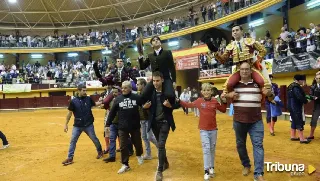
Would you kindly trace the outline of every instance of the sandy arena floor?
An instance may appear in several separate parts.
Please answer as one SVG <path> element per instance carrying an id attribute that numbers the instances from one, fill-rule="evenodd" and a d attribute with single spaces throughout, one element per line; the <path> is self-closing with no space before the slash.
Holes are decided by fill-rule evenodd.
<path id="1" fill-rule="evenodd" d="M 142 165 L 138 167 L 136 157 L 131 157 L 131 171 L 118 176 L 117 171 L 121 167 L 119 153 L 117 153 L 117 162 L 107 164 L 100 160 L 95 159 L 96 153 L 94 145 L 88 137 L 83 133 L 78 142 L 74 160 L 74 164 L 67 166 L 62 166 L 61 162 L 66 158 L 70 139 L 73 121 L 70 121 L 68 134 L 63 132 L 63 127 L 67 110 L 43 110 L 32 112 L 22 112 L 0 113 L 0 130 L 5 133 L 11 145 L 10 149 L 0 150 L 0 181 L 6 181 L 10 180 L 19 181 L 27 181 L 46 180 L 50 181 L 101 180 L 133 181 L 137 180 L 142 181 L 153 181 L 157 164 L 156 148 L 152 147 L 154 160 L 147 161 Z M 169 138 L 167 144 L 167 153 L 170 164 L 170 169 L 164 172 L 164 181 L 199 181 L 203 180 L 203 166 L 202 153 L 199 132 L 197 128 L 198 120 L 191 113 L 187 116 L 180 110 L 174 113 L 177 127 L 174 133 L 170 132 Z M 311 175 L 306 174 L 300 177 L 291 177 L 289 173 L 284 172 L 280 173 L 265 173 L 265 179 L 269 181 L 290 181 L 299 180 L 310 181 L 320 180 L 320 128 L 318 128 L 316 134 L 317 138 L 310 145 L 302 145 L 298 142 L 290 142 L 289 137 L 290 126 L 288 121 L 281 121 L 276 124 L 276 137 L 270 136 L 266 125 L 264 142 L 265 154 L 265 161 L 285 163 L 301 163 L 315 166 L 318 170 Z M 247 178 L 241 175 L 242 167 L 236 151 L 235 138 L 232 128 L 232 119 L 224 113 L 217 116 L 219 129 L 216 153 L 216 160 L 215 164 L 216 176 L 213 180 L 220 181 L 253 181 L 253 172 Z M 95 109 L 94 114 L 96 120 L 95 124 L 96 132 L 102 145 L 105 146 L 103 136 L 103 110 Z M 247 142 L 250 158 L 252 158 L 252 150 L 251 141 Z M 309 133 L 310 128 L 307 125 L 305 133 Z"/>

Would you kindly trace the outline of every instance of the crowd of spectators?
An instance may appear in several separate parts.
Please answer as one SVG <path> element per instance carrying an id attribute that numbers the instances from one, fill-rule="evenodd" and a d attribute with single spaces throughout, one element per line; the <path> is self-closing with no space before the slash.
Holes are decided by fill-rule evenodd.
<path id="1" fill-rule="evenodd" d="M 245 33 L 244 37 L 249 37 L 254 39 L 264 45 L 266 49 L 267 53 L 265 59 L 282 58 L 296 54 L 315 51 L 317 50 L 320 51 L 320 24 L 315 26 L 314 23 L 310 23 L 309 27 L 300 26 L 298 30 L 293 30 L 292 28 L 288 31 L 285 25 L 281 28 L 281 32 L 277 38 L 273 40 L 269 31 L 266 31 L 266 34 L 264 38 L 257 38 L 256 35 L 255 29 L 251 27 L 248 32 Z M 206 53 L 204 54 L 200 54 L 200 69 L 203 70 L 211 69 L 219 67 L 221 64 L 214 59 L 215 58 Z M 217 42 L 221 42 L 219 51 L 224 53 L 227 43 L 223 38 L 221 41 L 217 39 Z M 203 44 L 200 40 L 199 44 L 196 40 L 193 44 L 193 47 Z"/>
<path id="2" fill-rule="evenodd" d="M 0 84 L 23 83 L 27 83 L 38 84 L 43 82 L 43 80 L 55 80 L 56 84 L 60 84 L 62 88 L 63 87 L 75 87 L 80 83 L 84 83 L 82 82 L 97 80 L 93 67 L 94 61 L 90 62 L 91 61 L 49 61 L 47 65 L 41 65 L 38 61 L 34 64 L 22 62 L 22 64 L 19 68 L 14 64 L 5 66 L 4 63 L 0 63 Z M 98 67 L 102 75 L 107 76 L 110 72 L 116 66 L 112 63 L 108 63 L 106 58 L 98 61 Z M 136 67 L 132 67 L 132 71 L 136 77 L 140 77 L 140 72 Z M 131 68 L 131 63 L 127 62 L 126 66 L 130 66 Z"/>
<path id="3" fill-rule="evenodd" d="M 67 34 L 57 35 L 59 34 L 50 35 L 43 37 L 39 36 L 21 35 L 22 33 L 15 35 L 10 35 L 0 34 L 0 47 L 26 47 L 31 48 L 52 47 L 75 47 L 93 45 L 97 44 L 109 47 L 112 42 L 127 42 L 134 41 L 139 34 L 142 33 L 144 37 L 168 33 L 172 32 L 193 26 L 220 18 L 234 12 L 263 0 L 211 0 L 205 4 L 203 4 L 199 7 L 191 7 L 186 15 L 187 16 L 173 17 L 166 19 L 161 18 L 145 24 L 132 27 L 126 27 L 123 24 L 121 30 L 116 29 L 103 31 L 95 30 L 91 30 L 85 33 Z"/>
<path id="4" fill-rule="evenodd" d="M 267 51 L 266 59 L 278 58 L 282 58 L 296 54 L 307 52 L 311 52 L 316 50 L 320 50 L 320 23 L 316 26 L 312 23 L 310 23 L 309 27 L 300 26 L 298 30 L 293 30 L 292 28 L 288 31 L 285 25 L 281 28 L 281 32 L 278 38 L 273 41 L 268 30 L 264 38 L 259 38 L 260 43 L 264 45 Z M 255 30 L 251 30 L 252 33 Z"/>

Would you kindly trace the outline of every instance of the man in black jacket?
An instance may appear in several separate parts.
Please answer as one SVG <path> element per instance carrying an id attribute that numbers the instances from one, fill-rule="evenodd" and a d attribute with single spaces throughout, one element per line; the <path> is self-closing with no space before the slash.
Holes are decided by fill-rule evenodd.
<path id="1" fill-rule="evenodd" d="M 307 104 L 309 100 L 307 98 L 304 91 L 301 86 L 305 86 L 306 77 L 307 76 L 303 75 L 298 74 L 294 76 L 294 82 L 289 85 L 287 89 L 287 104 L 291 119 L 291 140 L 294 141 L 299 141 L 300 139 L 300 143 L 304 144 L 308 144 L 311 140 L 305 138 L 303 134 L 304 127 L 305 123 L 304 106 L 304 104 Z M 298 130 L 299 136 L 299 138 L 296 137 L 296 130 Z"/>
<path id="2" fill-rule="evenodd" d="M 120 140 L 120 144 L 121 156 L 122 167 L 119 169 L 118 174 L 120 174 L 130 170 L 129 161 L 129 150 L 127 146 L 128 144 L 129 133 L 136 150 L 136 154 L 138 161 L 139 165 L 143 164 L 143 158 L 142 156 L 143 152 L 141 136 L 140 129 L 140 121 L 139 108 L 142 104 L 140 96 L 132 93 L 132 87 L 130 81 L 124 81 L 122 84 L 122 95 L 120 95 L 115 99 L 111 109 L 107 120 L 106 127 L 110 127 L 116 115 L 118 114 L 118 132 Z"/>
<path id="3" fill-rule="evenodd" d="M 164 89 L 164 93 L 167 98 L 174 98 L 175 96 L 174 86 L 176 82 L 176 72 L 173 58 L 172 53 L 170 50 L 164 50 L 161 46 L 161 41 L 159 37 L 155 36 L 151 38 L 150 43 L 154 50 L 155 51 L 147 56 L 149 57 L 144 60 L 143 55 L 140 55 L 139 60 L 140 69 L 143 70 L 147 68 L 151 65 L 152 72 L 159 71 L 162 73 L 164 80 L 163 85 Z M 152 81 L 147 84 L 142 94 L 142 97 L 146 99 L 152 95 L 154 88 Z"/>
<path id="4" fill-rule="evenodd" d="M 175 124 L 172 113 L 175 108 L 175 98 L 170 99 L 166 99 L 163 93 L 163 86 L 164 80 L 162 73 L 158 71 L 153 73 L 152 77 L 153 81 L 154 89 L 151 99 L 152 100 L 146 103 L 142 106 L 146 109 L 150 109 L 149 119 L 148 126 L 148 130 L 152 129 L 153 132 L 157 140 L 158 144 L 158 160 L 159 158 L 158 168 L 156 174 L 156 181 L 162 181 L 163 177 L 162 171 L 169 168 L 169 164 L 167 159 L 165 146 L 171 126 L 172 131 L 176 130 L 175 129 Z"/>
<path id="5" fill-rule="evenodd" d="M 310 123 L 311 129 L 310 136 L 306 138 L 309 139 L 314 139 L 314 133 L 317 126 L 317 124 L 320 114 L 320 73 L 317 73 L 315 79 L 315 81 L 311 87 L 310 92 L 310 96 L 311 94 L 313 101 L 314 99 L 314 107 L 311 121 Z"/>

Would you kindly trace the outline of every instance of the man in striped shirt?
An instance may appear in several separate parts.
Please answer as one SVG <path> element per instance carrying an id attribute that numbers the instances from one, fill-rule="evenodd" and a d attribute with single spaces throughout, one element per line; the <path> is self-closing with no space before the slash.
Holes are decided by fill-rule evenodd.
<path id="1" fill-rule="evenodd" d="M 249 63 L 245 62 L 240 65 L 240 82 L 236 84 L 233 91 L 224 96 L 233 100 L 234 112 L 234 118 L 233 127 L 235 131 L 236 138 L 237 150 L 243 166 L 242 175 L 247 176 L 250 172 L 250 168 L 251 166 L 246 147 L 246 142 L 247 134 L 249 133 L 251 141 L 253 145 L 254 167 L 254 181 L 263 181 L 264 159 L 264 150 L 263 146 L 264 130 L 264 126 L 262 121 L 261 106 L 261 101 L 264 96 L 272 98 L 273 96 L 272 92 L 268 89 L 261 87 L 257 83 L 252 80 L 251 73 L 251 68 Z"/>

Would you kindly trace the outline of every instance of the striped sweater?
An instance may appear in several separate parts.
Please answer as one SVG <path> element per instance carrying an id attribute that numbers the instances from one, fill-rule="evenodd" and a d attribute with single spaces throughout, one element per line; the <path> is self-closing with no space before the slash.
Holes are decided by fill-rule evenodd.
<path id="1" fill-rule="evenodd" d="M 262 93 L 261 89 L 258 84 L 253 81 L 247 83 L 247 84 L 241 82 L 241 81 L 234 87 L 234 91 L 239 94 L 239 98 L 235 100 L 233 100 L 234 114 L 234 121 L 237 121 L 243 123 L 253 123 L 262 120 L 261 105 L 262 97 Z"/>

